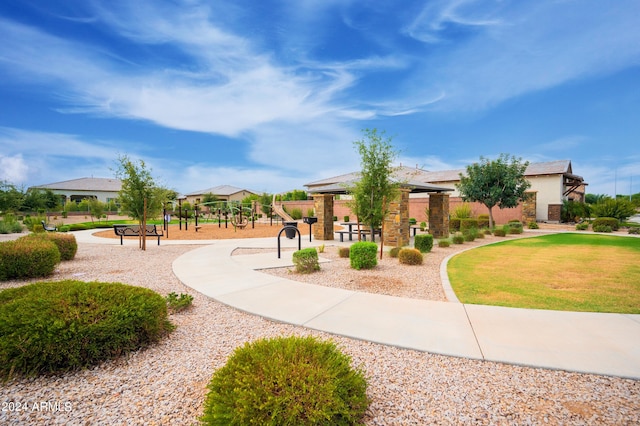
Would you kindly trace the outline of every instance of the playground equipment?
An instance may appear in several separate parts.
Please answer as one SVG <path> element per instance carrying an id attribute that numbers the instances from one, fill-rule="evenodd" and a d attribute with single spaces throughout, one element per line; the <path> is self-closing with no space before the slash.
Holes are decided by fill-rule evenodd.
<path id="1" fill-rule="evenodd" d="M 275 200 L 276 196 L 275 193 L 273 196 L 272 203 L 271 207 L 273 212 L 282 218 L 283 222 L 295 222 L 295 221 L 290 215 L 285 212 L 281 204 L 277 204 Z"/>

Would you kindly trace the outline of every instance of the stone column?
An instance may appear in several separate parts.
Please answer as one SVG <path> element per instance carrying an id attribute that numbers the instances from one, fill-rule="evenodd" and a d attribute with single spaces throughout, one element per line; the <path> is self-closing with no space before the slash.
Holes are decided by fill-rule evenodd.
<path id="1" fill-rule="evenodd" d="M 401 247 L 409 244 L 410 236 L 409 213 L 409 189 L 401 188 L 398 198 L 392 200 L 389 204 L 388 212 L 384 220 L 384 242 L 385 246 L 394 247 Z"/>
<path id="2" fill-rule="evenodd" d="M 313 235 L 316 240 L 334 240 L 333 219 L 333 210 L 334 196 L 331 194 L 314 194 L 313 197 L 316 216 L 318 220 L 313 226 Z"/>
<path id="3" fill-rule="evenodd" d="M 429 231 L 433 236 L 435 238 L 445 238 L 449 236 L 449 195 L 445 193 L 434 193 L 429 195 Z"/>
<path id="4" fill-rule="evenodd" d="M 537 196 L 537 191 L 533 191 L 529 192 L 526 192 L 522 204 L 522 223 L 526 225 L 528 223 L 532 222 L 536 222 Z"/>

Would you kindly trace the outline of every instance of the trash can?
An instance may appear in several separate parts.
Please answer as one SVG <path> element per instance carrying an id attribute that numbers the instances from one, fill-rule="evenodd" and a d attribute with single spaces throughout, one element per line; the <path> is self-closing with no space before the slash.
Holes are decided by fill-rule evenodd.
<path id="1" fill-rule="evenodd" d="M 290 239 L 294 239 L 296 235 L 296 230 L 291 228 L 292 227 L 298 228 L 297 227 L 297 222 L 293 221 L 294 222 L 284 222 L 285 227 L 285 232 L 286 238 Z"/>

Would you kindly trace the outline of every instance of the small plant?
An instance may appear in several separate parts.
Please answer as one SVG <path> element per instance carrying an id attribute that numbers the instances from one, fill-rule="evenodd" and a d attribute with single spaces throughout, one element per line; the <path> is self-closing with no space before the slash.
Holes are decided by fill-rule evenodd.
<path id="1" fill-rule="evenodd" d="M 438 241 L 438 247 L 443 248 L 445 248 L 450 247 L 451 243 L 451 240 L 447 239 L 441 239 L 439 240 Z"/>
<path id="2" fill-rule="evenodd" d="M 4 217 L 0 222 L 0 234 L 21 233 L 23 229 L 23 227 L 19 222 L 14 215 L 10 213 L 6 213 Z"/>
<path id="3" fill-rule="evenodd" d="M 351 267 L 357 270 L 364 269 L 371 269 L 377 265 L 377 245 L 373 242 L 369 242 L 362 241 L 353 244 L 350 248 L 350 255 L 349 255 Z"/>
<path id="4" fill-rule="evenodd" d="M 297 220 L 302 219 L 303 215 L 302 214 L 302 210 L 299 208 L 292 208 L 291 211 L 290 215 L 292 219 Z"/>
<path id="5" fill-rule="evenodd" d="M 193 296 L 189 294 L 180 293 L 179 295 L 174 292 L 170 292 L 165 298 L 169 311 L 173 313 L 178 312 L 184 310 L 188 308 L 192 305 L 193 300 Z"/>
<path id="6" fill-rule="evenodd" d="M 325 245 L 323 244 L 317 247 L 318 253 L 324 253 L 325 249 Z"/>
<path id="7" fill-rule="evenodd" d="M 389 256 L 392 258 L 397 258 L 399 253 L 402 248 L 403 247 L 394 247 L 389 250 Z"/>
<path id="8" fill-rule="evenodd" d="M 481 228 L 488 228 L 489 226 L 489 215 L 487 214 L 482 214 L 478 215 L 478 226 Z"/>
<path id="9" fill-rule="evenodd" d="M 537 222 L 533 221 L 532 221 L 528 223 L 528 229 L 539 229 L 539 226 Z"/>
<path id="10" fill-rule="evenodd" d="M 640 235 L 640 227 L 630 227 L 628 230 L 628 234 Z"/>
<path id="11" fill-rule="evenodd" d="M 433 235 L 429 234 L 421 234 L 414 237 L 414 247 L 423 253 L 430 252 L 433 247 Z"/>
<path id="12" fill-rule="evenodd" d="M 516 220 L 511 220 L 506 225 L 502 226 L 506 233 L 513 234 L 522 234 L 523 232 L 523 226 L 521 222 Z"/>
<path id="13" fill-rule="evenodd" d="M 464 241 L 468 242 L 472 242 L 474 241 L 476 237 L 475 234 L 471 232 L 468 232 L 463 234 Z"/>
<path id="14" fill-rule="evenodd" d="M 503 229 L 498 228 L 493 231 L 493 235 L 499 237 L 505 237 L 507 233 L 504 229 Z"/>
<path id="15" fill-rule="evenodd" d="M 310 217 L 314 217 L 314 209 L 312 208 L 308 208 L 307 211 L 307 216 Z"/>
<path id="16" fill-rule="evenodd" d="M 338 219 L 337 216 L 333 216 L 333 221 L 336 222 L 337 222 Z"/>
<path id="17" fill-rule="evenodd" d="M 318 253 L 315 248 L 307 248 L 296 251 L 293 254 L 293 263 L 294 263 L 296 272 L 304 274 L 311 273 L 320 270 L 318 258 Z"/>
<path id="18" fill-rule="evenodd" d="M 321 425 L 343 425 L 360 424 L 369 403 L 366 393 L 367 384 L 363 370 L 351 368 L 351 358 L 339 351 L 334 343 L 320 341 L 312 337 L 297 337 L 293 336 L 257 340 L 236 349 L 224 366 L 215 372 L 208 386 L 209 391 L 206 397 L 201 422 L 205 425 Z"/>
<path id="19" fill-rule="evenodd" d="M 492 232 L 491 231 L 488 227 L 484 229 L 483 232 L 486 235 L 492 235 Z"/>
<path id="20" fill-rule="evenodd" d="M 464 235 L 460 233 L 456 233 L 452 238 L 452 242 L 455 244 L 463 244 L 465 240 L 464 237 Z"/>
<path id="21" fill-rule="evenodd" d="M 421 231 L 425 231 L 425 230 L 427 226 L 426 222 L 422 221 L 419 226 Z"/>
<path id="22" fill-rule="evenodd" d="M 350 219 L 349 215 L 345 215 L 343 218 L 344 223 L 345 222 L 349 222 L 350 220 Z"/>
<path id="23" fill-rule="evenodd" d="M 409 225 L 416 225 L 417 221 L 415 218 L 409 218 Z"/>
<path id="24" fill-rule="evenodd" d="M 0 293 L 0 378 L 6 379 L 18 374 L 28 376 L 74 370 L 92 366 L 102 361 L 148 346 L 173 330 L 173 325 L 168 321 L 166 303 L 160 295 L 148 289 L 117 283 L 85 282 L 70 280 L 52 282 L 42 282 L 5 290 Z"/>
<path id="25" fill-rule="evenodd" d="M 419 250 L 411 248 L 404 248 L 399 251 L 398 257 L 400 264 L 413 265 L 421 265 L 423 262 L 423 254 Z"/>
<path id="26" fill-rule="evenodd" d="M 477 219 L 469 218 L 465 218 L 460 220 L 460 231 L 464 233 L 472 229 L 479 229 L 479 224 Z"/>
<path id="27" fill-rule="evenodd" d="M 458 218 L 451 218 L 449 222 L 449 227 L 450 231 L 455 232 L 460 231 L 461 220 Z"/>
<path id="28" fill-rule="evenodd" d="M 472 217 L 472 209 L 470 204 L 466 202 L 465 202 L 460 205 L 456 207 L 455 208 L 452 216 L 459 219 L 470 218 Z"/>
<path id="29" fill-rule="evenodd" d="M 338 250 L 338 254 L 340 258 L 349 258 L 350 256 L 350 251 L 349 247 L 340 247 Z"/>
<path id="30" fill-rule="evenodd" d="M 587 230 L 589 226 L 589 223 L 587 222 L 583 222 L 575 225 L 575 229 L 578 230 Z"/>

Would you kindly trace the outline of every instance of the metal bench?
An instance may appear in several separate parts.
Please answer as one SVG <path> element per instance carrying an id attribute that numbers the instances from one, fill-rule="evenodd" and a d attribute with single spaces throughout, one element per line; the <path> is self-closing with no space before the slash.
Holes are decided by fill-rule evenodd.
<path id="1" fill-rule="evenodd" d="M 55 226 L 47 225 L 43 219 L 41 222 L 43 227 L 45 231 L 49 232 L 53 232 L 57 231 L 57 228 Z"/>
<path id="2" fill-rule="evenodd" d="M 118 224 L 114 226 L 114 233 L 120 237 L 121 245 L 123 244 L 123 237 L 133 236 L 138 237 L 140 236 L 140 225 L 126 225 Z M 163 235 L 162 229 L 158 229 L 155 225 L 146 225 L 146 236 L 157 237 L 158 241 L 158 245 L 160 245 L 160 239 Z"/>

